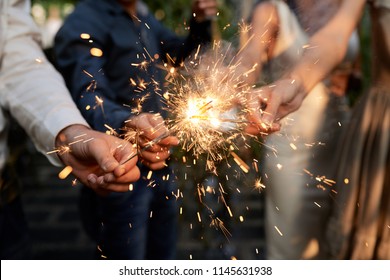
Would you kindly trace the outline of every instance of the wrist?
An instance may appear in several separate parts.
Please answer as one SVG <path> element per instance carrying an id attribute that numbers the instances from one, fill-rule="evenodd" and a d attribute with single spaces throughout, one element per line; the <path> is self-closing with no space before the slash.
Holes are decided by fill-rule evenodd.
<path id="1" fill-rule="evenodd" d="M 91 128 L 87 126 L 80 124 L 73 124 L 62 129 L 57 135 L 55 141 L 55 146 L 58 147 L 65 145 L 67 145 L 72 142 L 75 141 L 75 138 L 84 134 L 92 130 L 91 129 Z"/>
<path id="2" fill-rule="evenodd" d="M 294 91 L 299 92 L 305 92 L 307 91 L 306 88 L 304 81 L 299 75 L 290 74 L 286 76 L 285 79 L 288 80 L 291 85 L 297 89 Z"/>

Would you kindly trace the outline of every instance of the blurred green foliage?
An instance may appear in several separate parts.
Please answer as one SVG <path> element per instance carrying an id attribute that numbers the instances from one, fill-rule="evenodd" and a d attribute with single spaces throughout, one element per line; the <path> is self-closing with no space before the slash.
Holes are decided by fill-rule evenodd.
<path id="1" fill-rule="evenodd" d="M 170 0 L 168 6 L 166 0 L 151 0 L 149 1 L 144 1 L 148 5 L 151 10 L 155 12 L 156 17 L 163 22 L 167 26 L 179 34 L 183 32 L 183 27 L 184 23 L 188 21 L 191 16 L 191 0 Z M 221 33 L 222 37 L 226 39 L 231 37 L 236 31 L 231 23 L 234 16 L 235 9 L 233 1 L 225 0 L 218 0 L 219 16 L 216 18 L 218 26 Z M 227 29 L 223 32 L 221 32 L 222 28 L 230 24 L 232 27 Z"/>
<path id="2" fill-rule="evenodd" d="M 163 22 L 165 25 L 179 34 L 183 34 L 187 32 L 186 29 L 189 20 L 191 16 L 191 0 L 143 0 L 155 14 L 156 18 Z M 238 11 L 234 6 L 234 0 L 218 0 L 219 14 L 216 19 L 222 38 L 227 39 L 231 38 L 233 35 L 237 33 L 237 25 L 232 23 L 232 19 L 235 17 L 234 13 Z M 32 4 L 41 4 L 47 11 L 50 5 L 56 5 L 62 7 L 70 4 L 75 5 L 81 0 L 32 0 Z M 228 26 L 230 28 L 223 28 Z"/>

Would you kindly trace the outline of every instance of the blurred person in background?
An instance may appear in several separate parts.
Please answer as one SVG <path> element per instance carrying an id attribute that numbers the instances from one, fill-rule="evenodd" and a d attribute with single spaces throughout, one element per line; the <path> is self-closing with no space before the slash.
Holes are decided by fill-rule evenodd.
<path id="1" fill-rule="evenodd" d="M 318 47 L 305 51 L 301 59 L 294 64 L 285 75 L 275 82 L 273 88 L 263 87 L 262 96 L 257 95 L 257 106 L 253 103 L 253 111 L 266 97 L 267 105 L 262 116 L 258 115 L 253 118 L 258 124 L 265 123 L 271 125 L 279 121 L 300 108 L 311 95 L 311 91 L 316 84 L 323 79 L 340 63 L 347 52 L 349 40 L 361 18 L 365 5 L 369 4 L 371 32 L 371 86 L 355 103 L 350 123 L 344 126 L 342 137 L 335 154 L 336 162 L 334 179 L 335 183 L 332 194 L 331 217 L 324 222 L 328 225 L 325 229 L 331 258 L 340 259 L 363 259 L 368 260 L 381 259 L 386 260 L 390 259 L 390 233 L 389 229 L 390 217 L 390 155 L 389 151 L 390 123 L 390 96 L 389 92 L 390 62 L 390 0 L 343 0 L 331 20 L 309 38 L 309 45 Z"/>
<path id="2" fill-rule="evenodd" d="M 282 120 L 261 125 L 260 131 L 269 135 L 265 136 L 262 157 L 259 161 L 262 165 L 262 183 L 266 186 L 265 201 L 266 254 L 268 259 L 326 259 L 328 255 L 325 238 L 326 222 L 329 216 L 331 203 L 330 188 L 325 179 L 334 179 L 335 154 L 337 145 L 340 140 L 341 127 L 347 123 L 349 116 L 349 110 L 347 97 L 349 77 L 353 74 L 353 68 L 359 49 L 358 33 L 354 32 L 349 40 L 348 51 L 343 60 L 333 71 L 313 85 L 307 97 L 298 110 Z M 301 60 L 304 53 L 323 46 L 309 43 L 310 37 L 332 20 L 342 1 L 338 0 L 319 1 L 301 0 L 260 0 L 255 5 L 250 20 L 249 40 L 238 56 L 239 66 L 243 72 L 253 69 L 244 80 L 249 84 L 269 84 L 254 90 L 253 107 L 252 117 L 257 124 L 268 112 L 258 105 L 259 100 L 265 104 L 274 101 L 262 96 L 265 89 L 274 87 L 274 82 L 288 73 L 293 65 Z M 259 127 L 251 127 L 247 130 L 254 134 L 258 133 Z M 280 130 L 278 132 L 271 134 L 273 129 Z M 270 125 L 264 132 L 264 125 Z M 319 60 L 326 58 L 320 56 Z"/>

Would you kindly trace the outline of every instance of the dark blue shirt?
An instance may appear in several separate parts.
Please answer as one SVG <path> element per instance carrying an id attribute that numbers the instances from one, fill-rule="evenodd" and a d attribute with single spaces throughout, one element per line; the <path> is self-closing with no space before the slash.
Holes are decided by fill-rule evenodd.
<path id="1" fill-rule="evenodd" d="M 210 22 L 198 23 L 191 20 L 189 35 L 185 38 L 178 37 L 175 33 L 166 28 L 147 11 L 146 7 L 139 9 L 135 19 L 130 16 L 116 0 L 86 0 L 79 3 L 72 14 L 68 16 L 63 25 L 56 36 L 54 49 L 55 53 L 56 66 L 63 75 L 74 100 L 85 118 L 93 128 L 102 131 L 108 130 L 105 124 L 113 128 L 120 133 L 125 121 L 133 114 L 139 113 L 137 108 L 142 108 L 142 112 L 160 113 L 164 116 L 162 97 L 164 90 L 164 78 L 168 73 L 161 67 L 168 57 L 174 58 L 175 62 L 179 63 L 202 43 L 210 41 Z"/>

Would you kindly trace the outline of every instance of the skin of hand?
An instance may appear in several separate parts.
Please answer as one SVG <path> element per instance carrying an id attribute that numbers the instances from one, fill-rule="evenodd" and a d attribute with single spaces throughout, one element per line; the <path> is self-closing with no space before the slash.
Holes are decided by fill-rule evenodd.
<path id="1" fill-rule="evenodd" d="M 247 107 L 249 114 L 248 118 L 252 124 L 246 128 L 246 132 L 250 134 L 254 134 L 262 133 L 269 134 L 280 130 L 281 126 L 279 122 L 285 116 L 299 108 L 307 94 L 307 92 L 301 85 L 299 81 L 292 79 L 285 78 L 277 81 L 270 86 L 265 86 L 259 89 L 253 89 L 250 93 L 248 99 Z"/>
<path id="2" fill-rule="evenodd" d="M 214 17 L 216 16 L 218 11 L 217 6 L 217 1 L 215 0 L 194 0 L 192 3 L 192 13 L 195 14 L 195 19 L 197 22 L 201 22 Z"/>
<path id="3" fill-rule="evenodd" d="M 127 142 L 117 137 L 95 131 L 83 125 L 71 125 L 60 132 L 56 138 L 56 147 L 69 147 L 71 151 L 64 153 L 57 153 L 64 164 L 72 167 L 72 173 L 85 185 L 96 191 L 99 195 L 104 195 L 112 191 L 117 192 L 125 192 L 129 190 L 129 184 L 139 179 L 140 175 L 140 171 L 136 165 L 137 161 L 137 156 L 123 164 L 119 164 L 136 153 L 135 149 Z M 77 140 L 83 139 L 82 142 Z"/>
<path id="4" fill-rule="evenodd" d="M 164 121 L 160 114 L 142 113 L 133 117 L 126 122 L 126 127 L 139 133 L 139 137 L 137 137 L 138 143 L 141 149 L 149 145 L 151 141 L 165 134 L 169 133 Z M 170 147 L 179 145 L 179 139 L 174 136 L 167 136 L 152 145 L 145 150 L 141 151 L 139 155 L 141 162 L 153 170 L 163 169 L 166 165 L 166 161 L 170 156 Z"/>

